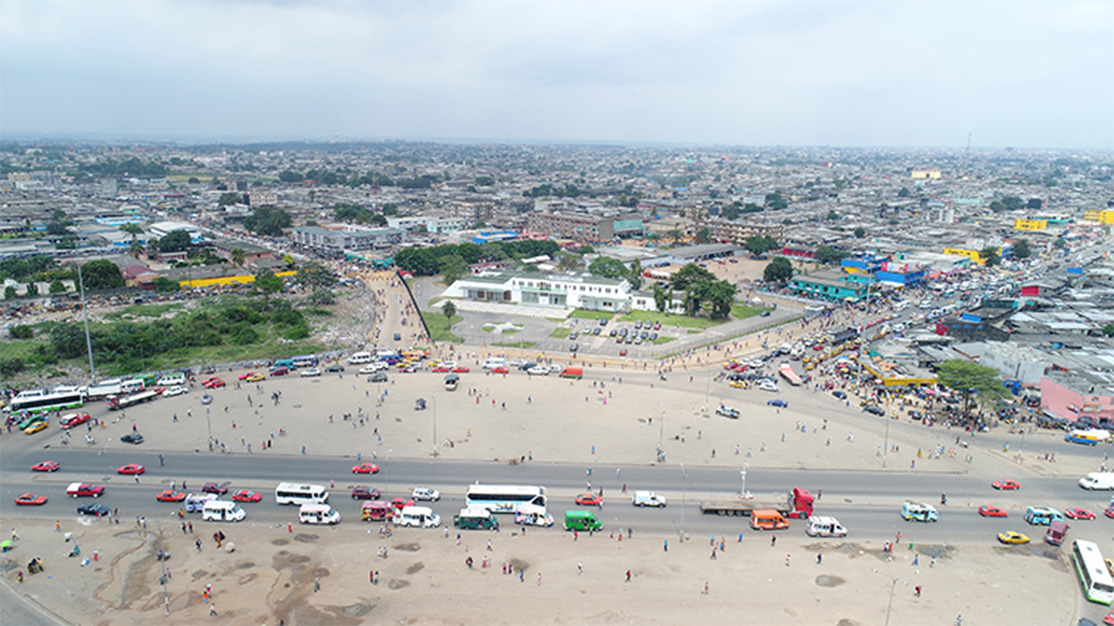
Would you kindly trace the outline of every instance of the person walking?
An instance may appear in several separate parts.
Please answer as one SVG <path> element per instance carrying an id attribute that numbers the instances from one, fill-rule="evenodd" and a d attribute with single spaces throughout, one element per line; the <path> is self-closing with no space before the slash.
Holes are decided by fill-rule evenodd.
<path id="1" fill-rule="evenodd" d="M 319 577 L 315 577 L 314 582 L 314 591 L 315 593 L 319 591 L 320 589 Z"/>
<path id="2" fill-rule="evenodd" d="M 818 553 L 817 556 L 817 565 L 821 565 L 822 563 L 822 554 Z"/>
<path id="3" fill-rule="evenodd" d="M 630 582 L 631 580 L 632 574 L 631 570 L 628 569 L 626 572 L 626 577 L 625 582 Z"/>

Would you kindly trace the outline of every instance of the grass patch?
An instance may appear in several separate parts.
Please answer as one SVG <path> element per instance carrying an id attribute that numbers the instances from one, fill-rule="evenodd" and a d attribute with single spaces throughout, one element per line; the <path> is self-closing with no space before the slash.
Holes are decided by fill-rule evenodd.
<path id="1" fill-rule="evenodd" d="M 463 321 L 463 317 L 459 315 L 453 315 L 451 319 L 447 318 L 442 314 L 431 314 L 424 317 L 426 324 L 429 329 L 432 341 L 462 343 L 463 339 L 455 335 L 451 331 L 451 327 L 456 323 Z"/>
<path id="2" fill-rule="evenodd" d="M 502 342 L 492 343 L 493 346 L 513 348 L 528 349 L 532 348 L 536 343 L 532 341 L 524 341 L 522 342 L 513 343 L 507 342 Z"/>
<path id="3" fill-rule="evenodd" d="M 697 329 L 689 329 L 685 332 L 688 334 L 699 334 L 704 331 Z"/>
<path id="4" fill-rule="evenodd" d="M 554 338 L 563 339 L 568 338 L 573 329 L 566 327 L 558 327 L 553 330 L 548 336 Z"/>
<path id="5" fill-rule="evenodd" d="M 651 342 L 655 345 L 660 345 L 676 340 L 676 337 L 663 336 Z"/>
<path id="6" fill-rule="evenodd" d="M 568 316 L 572 318 L 596 321 L 601 318 L 610 319 L 614 316 L 612 313 L 604 311 L 596 311 L 581 309 L 576 309 Z"/>
<path id="7" fill-rule="evenodd" d="M 312 308 L 305 311 L 309 315 L 324 317 L 330 317 L 334 314 L 332 312 L 325 309 L 319 308 Z"/>
<path id="8" fill-rule="evenodd" d="M 555 318 L 545 317 L 546 320 L 551 322 L 560 323 L 566 321 L 562 318 Z"/>
<path id="9" fill-rule="evenodd" d="M 520 332 L 524 329 L 516 328 L 507 328 L 503 330 L 501 334 L 506 335 L 515 334 Z"/>
<path id="10" fill-rule="evenodd" d="M 744 319 L 755 316 L 760 315 L 762 311 L 771 309 L 764 307 L 759 307 L 743 304 L 734 304 L 731 308 L 731 315 L 736 319 Z"/>
<path id="11" fill-rule="evenodd" d="M 642 311 L 632 311 L 622 317 L 620 321 L 658 321 L 664 326 L 705 329 L 722 324 L 728 320 L 713 320 L 702 317 L 693 317 L 669 313 Z"/>
<path id="12" fill-rule="evenodd" d="M 118 319 L 126 317 L 135 317 L 158 318 L 169 311 L 182 308 L 184 305 L 177 303 L 167 303 L 165 304 L 142 304 L 132 305 L 118 311 L 106 314 L 103 317 L 107 319 Z"/>
<path id="13" fill-rule="evenodd" d="M 434 306 L 439 302 L 446 299 L 446 298 L 439 296 L 435 297 L 428 301 L 427 308 L 432 309 L 440 309 L 440 307 Z"/>
<path id="14" fill-rule="evenodd" d="M 22 359 L 26 365 L 30 361 L 32 356 L 37 353 L 38 346 L 41 342 L 35 339 L 21 340 L 6 339 L 3 343 L 4 348 L 3 350 L 5 359 Z"/>

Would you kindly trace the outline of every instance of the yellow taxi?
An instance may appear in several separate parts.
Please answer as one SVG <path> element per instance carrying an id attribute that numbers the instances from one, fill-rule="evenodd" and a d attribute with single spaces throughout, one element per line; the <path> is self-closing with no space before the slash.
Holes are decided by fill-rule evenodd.
<path id="1" fill-rule="evenodd" d="M 245 378 L 245 381 L 250 382 L 257 382 L 265 380 L 266 376 L 260 373 L 254 373 Z"/>
<path id="2" fill-rule="evenodd" d="M 31 425 L 24 429 L 24 432 L 28 435 L 36 433 L 45 429 L 48 427 L 48 420 L 44 419 Z"/>

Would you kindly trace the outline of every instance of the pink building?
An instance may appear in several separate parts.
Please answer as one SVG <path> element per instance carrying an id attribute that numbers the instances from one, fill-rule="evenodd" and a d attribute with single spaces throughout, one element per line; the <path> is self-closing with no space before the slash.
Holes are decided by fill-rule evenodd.
<path id="1" fill-rule="evenodd" d="M 1101 419 L 1114 420 L 1114 397 L 1107 388 L 1097 386 L 1082 377 L 1069 375 L 1058 374 L 1051 378 L 1046 376 L 1041 379 L 1041 406 L 1048 413 L 1074 422 L 1083 416 L 1090 416 L 1097 424 Z"/>

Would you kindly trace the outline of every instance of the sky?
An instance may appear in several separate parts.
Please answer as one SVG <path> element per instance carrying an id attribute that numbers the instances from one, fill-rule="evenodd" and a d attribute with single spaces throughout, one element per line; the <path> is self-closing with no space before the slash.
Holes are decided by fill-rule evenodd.
<path id="1" fill-rule="evenodd" d="M 1114 0 L 727 0 L 310 1 L 4 0 L 0 4 L 0 137 L 30 136 L 209 140 L 328 139 L 411 139 L 581 142 L 626 142 L 760 146 L 965 147 L 970 133 L 972 148 L 1114 149 Z"/>

